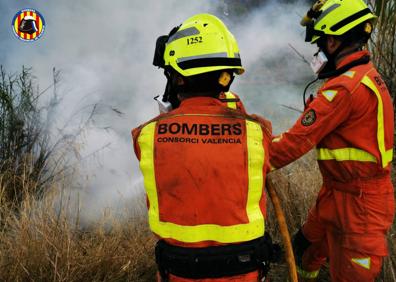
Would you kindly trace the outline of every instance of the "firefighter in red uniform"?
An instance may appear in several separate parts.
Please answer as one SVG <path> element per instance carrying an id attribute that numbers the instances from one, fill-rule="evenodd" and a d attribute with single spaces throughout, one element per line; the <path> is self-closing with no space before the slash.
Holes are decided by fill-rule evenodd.
<path id="1" fill-rule="evenodd" d="M 233 36 L 219 19 L 209 14 L 200 14 L 186 20 L 182 25 L 172 30 L 169 35 L 158 37 L 153 65 L 163 68 L 168 81 L 163 97 L 157 97 L 162 114 L 133 131 L 134 147 L 143 175 L 148 204 L 148 215 L 150 228 L 159 239 L 156 248 L 156 260 L 158 267 L 158 281 L 260 281 L 268 270 L 272 244 L 265 230 L 265 210 L 266 200 L 264 190 L 266 174 L 269 170 L 268 149 L 271 138 L 271 130 L 269 122 L 260 122 L 245 113 L 243 106 L 236 95 L 228 91 L 234 75 L 243 73 L 237 42 Z"/>
<path id="2" fill-rule="evenodd" d="M 270 161 L 273 168 L 280 168 L 297 159 L 309 151 L 316 145 L 317 157 L 324 184 L 319 193 L 316 204 L 310 211 L 306 222 L 294 237 L 293 244 L 300 277 L 308 281 L 316 281 L 321 265 L 329 259 L 332 281 L 372 281 L 380 274 L 383 257 L 388 255 L 386 234 L 392 223 L 394 214 L 394 199 L 393 188 L 390 177 L 394 130 L 392 101 L 384 82 L 371 62 L 369 52 L 362 49 L 369 39 L 372 29 L 372 21 L 375 17 L 365 3 L 361 0 L 330 0 L 317 2 L 309 12 L 303 21 L 307 26 L 307 40 L 317 44 L 320 50 L 315 61 L 312 65 L 319 78 L 326 80 L 317 93 L 317 97 L 307 106 L 303 114 L 290 130 L 273 139 L 270 149 Z"/>

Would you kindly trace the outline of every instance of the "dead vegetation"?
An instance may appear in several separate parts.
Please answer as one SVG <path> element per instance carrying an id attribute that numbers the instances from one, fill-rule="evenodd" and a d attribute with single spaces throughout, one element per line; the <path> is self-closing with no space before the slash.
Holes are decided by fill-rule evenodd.
<path id="1" fill-rule="evenodd" d="M 371 7 L 375 12 L 378 17 L 374 34 L 370 43 L 370 48 L 373 54 L 373 58 L 374 62 L 385 81 L 390 91 L 390 93 L 393 99 L 394 108 L 395 108 L 396 88 L 396 0 L 370 0 Z M 396 223 L 395 220 L 389 234 L 388 239 L 391 256 L 385 260 L 381 277 L 382 281 L 396 281 Z M 392 177 L 394 185 L 396 184 L 396 175 L 393 168 L 393 173 Z M 394 160 L 392 164 L 396 164 Z"/>
<path id="2" fill-rule="evenodd" d="M 30 71 L 29 69 L 23 68 L 20 74 L 14 75 L 7 75 L 1 66 L 0 71 L 0 176 L 0 181 L 3 188 L 2 194 L 3 198 L 3 204 L 10 203 L 17 206 L 23 201 L 25 191 L 36 195 L 41 194 L 43 188 L 45 184 L 45 173 L 49 156 L 50 155 L 47 135 L 42 125 L 40 111 L 38 104 L 39 93 L 34 88 Z"/>
<path id="3" fill-rule="evenodd" d="M 4 223 L 0 233 L 0 281 L 154 281 L 155 277 L 154 247 L 155 239 L 148 229 L 145 213 L 146 208 L 143 194 L 130 203 L 135 209 L 135 214 L 125 221 L 114 217 L 110 214 L 103 214 L 102 220 L 86 229 L 81 229 L 75 217 L 68 217 L 66 207 L 64 212 L 60 213 L 55 210 L 53 203 L 53 196 L 49 195 L 40 201 L 32 197 L 26 197 L 22 203 L 20 211 L 16 213 L 6 208 L 0 209 Z M 321 184 L 320 174 L 316 165 L 312 166 L 314 162 L 314 154 L 312 153 L 272 175 L 272 180 L 276 185 L 291 233 L 295 233 L 304 221 L 308 210 L 314 203 Z M 391 244 L 392 256 L 384 263 L 384 270 L 379 281 L 387 282 L 394 281 L 394 274 L 395 246 Z M 268 199 L 268 209 L 267 230 L 276 242 L 281 242 L 278 227 L 270 204 Z M 287 281 L 287 268 L 285 264 L 274 264 L 270 273 L 272 281 Z M 326 266 L 321 273 L 321 281 L 330 281 Z M 394 238 L 394 233 L 390 233 L 390 239 Z"/>
<path id="4" fill-rule="evenodd" d="M 30 196 L 25 198 L 20 209 L 17 214 L 6 208 L 2 208 L 3 226 L 0 231 L 0 281 L 153 281 L 154 270 L 153 252 L 154 238 L 148 230 L 145 216 L 141 214 L 126 221 L 120 221 L 106 214 L 101 221 L 90 227 L 90 230 L 81 230 L 75 222 L 55 212 L 52 197 L 47 197 L 39 201 Z M 131 203 L 141 207 L 143 204 Z"/>
<path id="5" fill-rule="evenodd" d="M 370 1 L 372 8 L 375 12 L 375 14 L 379 16 L 377 21 L 376 26 L 370 45 L 373 55 L 373 59 L 376 66 L 386 82 L 389 89 L 393 97 L 395 97 L 396 89 L 396 0 L 377 0 L 375 1 Z"/>

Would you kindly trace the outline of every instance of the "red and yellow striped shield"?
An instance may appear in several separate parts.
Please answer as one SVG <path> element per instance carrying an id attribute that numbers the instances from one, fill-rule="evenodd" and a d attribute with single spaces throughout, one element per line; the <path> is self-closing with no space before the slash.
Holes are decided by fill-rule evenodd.
<path id="1" fill-rule="evenodd" d="M 14 17 L 12 23 L 12 28 L 15 35 L 20 39 L 26 42 L 30 42 L 38 40 L 43 34 L 45 29 L 45 22 L 44 18 L 37 10 L 31 9 L 23 9 L 18 12 Z"/>

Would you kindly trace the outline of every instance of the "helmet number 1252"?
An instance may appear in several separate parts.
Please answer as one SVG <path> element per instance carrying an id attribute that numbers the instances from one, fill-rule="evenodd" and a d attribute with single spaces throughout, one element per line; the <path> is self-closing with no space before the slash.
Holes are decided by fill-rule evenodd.
<path id="1" fill-rule="evenodd" d="M 197 36 L 195 37 L 187 38 L 187 45 L 195 44 L 198 43 L 202 43 L 203 41 L 202 42 L 202 38 L 201 36 Z"/>

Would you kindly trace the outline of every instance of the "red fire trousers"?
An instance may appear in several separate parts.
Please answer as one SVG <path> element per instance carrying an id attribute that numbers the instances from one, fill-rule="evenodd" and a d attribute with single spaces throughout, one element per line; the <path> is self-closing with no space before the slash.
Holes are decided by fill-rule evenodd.
<path id="1" fill-rule="evenodd" d="M 388 176 L 382 179 L 376 179 L 350 183 L 325 182 L 318 196 L 316 205 L 310 210 L 307 221 L 302 228 L 303 235 L 312 243 L 304 253 L 302 260 L 304 270 L 313 274 L 330 258 L 330 269 L 332 281 L 349 281 L 358 282 L 373 281 L 381 271 L 382 260 L 387 254 L 386 232 L 393 221 L 394 209 L 394 202 L 393 187 Z"/>

